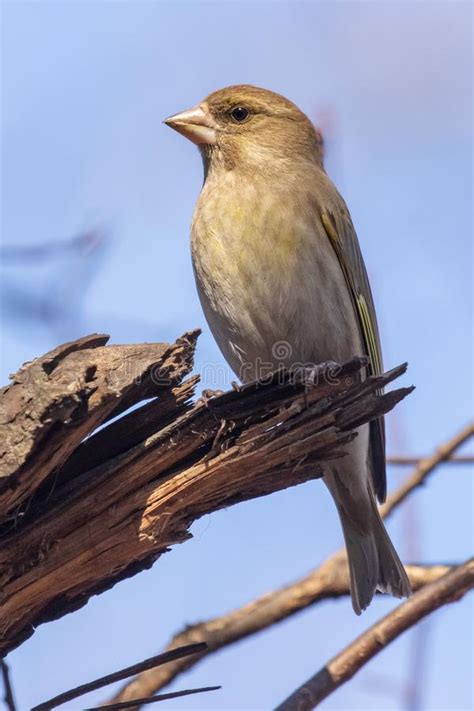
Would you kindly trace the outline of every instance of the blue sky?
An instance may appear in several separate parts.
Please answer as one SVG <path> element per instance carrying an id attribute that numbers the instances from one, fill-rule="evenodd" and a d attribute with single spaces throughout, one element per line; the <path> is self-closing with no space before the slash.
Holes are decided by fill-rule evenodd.
<path id="1" fill-rule="evenodd" d="M 193 206 L 202 182 L 202 162 L 193 146 L 160 123 L 167 116 L 192 105 L 212 90 L 229 84 L 247 82 L 273 89 L 290 97 L 327 133 L 327 168 L 350 206 L 373 284 L 387 368 L 409 360 L 407 382 L 418 389 L 388 417 L 388 453 L 428 453 L 472 417 L 472 180 L 472 8 L 469 2 L 111 2 L 2 2 L 2 242 L 11 247 L 60 241 L 96 225 L 104 226 L 109 243 L 86 280 L 82 263 L 60 254 L 56 259 L 3 265 L 2 383 L 22 363 L 64 340 L 95 331 L 110 332 L 113 342 L 169 340 L 198 325 L 203 326 L 196 361 L 197 371 L 222 362 L 199 307 L 190 264 L 188 237 Z M 72 686 L 158 652 L 173 632 L 188 623 L 224 612 L 305 573 L 341 544 L 341 532 L 330 500 L 322 484 L 315 482 L 203 518 L 193 526 L 194 539 L 163 557 L 153 569 L 119 585 L 74 614 L 39 628 L 33 637 L 9 656 L 20 711 Z M 354 617 L 348 600 L 326 603 L 211 658 L 177 682 L 176 687 L 222 683 L 224 690 L 198 699 L 170 702 L 169 709 L 270 709 L 357 634 L 395 605 L 390 599 L 377 599 L 363 618 Z M 472 553 L 473 471 L 446 464 L 389 524 L 402 556 L 432 562 L 462 560 Z M 438 613 L 429 624 L 423 709 L 469 709 L 472 705 L 472 602 L 468 599 Z M 402 709 L 402 690 L 417 672 L 413 666 L 414 634 L 409 632 L 321 706 L 328 709 Z M 61 301 L 61 313 L 55 318 L 12 309 L 11 286 L 21 289 L 32 304 Z M 395 486 L 404 472 L 390 468 L 390 486 Z M 86 697 L 89 705 L 107 698 L 99 693 Z"/>

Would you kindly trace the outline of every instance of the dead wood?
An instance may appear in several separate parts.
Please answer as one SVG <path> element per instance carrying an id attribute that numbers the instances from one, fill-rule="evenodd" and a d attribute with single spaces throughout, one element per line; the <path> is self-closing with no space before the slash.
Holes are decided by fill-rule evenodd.
<path id="1" fill-rule="evenodd" d="M 2 438 L 0 504 L 1 537 L 0 566 L 0 651 L 3 655 L 33 633 L 35 626 L 83 606 L 92 594 L 100 593 L 120 580 L 152 565 L 170 546 L 190 538 L 189 527 L 199 517 L 226 506 L 292 486 L 320 476 L 323 461 L 344 454 L 344 445 L 354 438 L 354 428 L 386 412 L 412 390 L 404 387 L 381 396 L 380 389 L 405 372 L 405 364 L 378 378 L 360 379 L 366 360 L 357 357 L 340 366 L 324 363 L 315 370 L 312 388 L 281 371 L 268 379 L 196 404 L 191 403 L 197 378 L 184 380 L 191 370 L 197 330 L 170 344 L 146 344 L 130 346 L 105 346 L 105 336 L 90 336 L 65 345 L 23 367 L 1 394 L 0 434 Z M 126 409 L 153 398 L 117 420 Z"/>

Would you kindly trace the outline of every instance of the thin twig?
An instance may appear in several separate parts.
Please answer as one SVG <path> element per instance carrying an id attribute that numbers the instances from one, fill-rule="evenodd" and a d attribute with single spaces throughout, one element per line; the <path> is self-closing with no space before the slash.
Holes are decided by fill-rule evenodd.
<path id="1" fill-rule="evenodd" d="M 212 686 L 210 687 L 206 687 L 184 690 L 173 692 L 137 699 L 133 701 L 114 703 L 85 709 L 85 711 L 117 711 L 120 709 L 126 709 L 138 704 L 143 705 L 171 699 L 195 694 L 218 690 L 222 688 L 221 686 Z"/>
<path id="2" fill-rule="evenodd" d="M 6 707 L 8 711 L 16 711 L 16 704 L 14 698 L 12 685 L 8 666 L 5 660 L 3 659 L 0 661 L 4 691 L 4 700 Z"/>
<path id="3" fill-rule="evenodd" d="M 474 435 L 474 424 L 470 423 L 456 435 L 443 445 L 436 450 L 433 455 L 420 461 L 414 471 L 396 491 L 392 495 L 388 497 L 386 502 L 381 508 L 381 513 L 383 517 L 388 516 L 394 508 L 400 504 L 412 491 L 422 485 L 428 477 L 438 465 L 447 459 L 467 440 Z"/>
<path id="4" fill-rule="evenodd" d="M 402 466 L 416 466 L 426 458 L 424 457 L 404 456 L 400 456 L 391 456 L 387 457 L 387 463 L 391 465 Z M 451 456 L 439 463 L 454 464 L 474 464 L 474 456 L 466 455 L 459 455 L 457 456 Z"/>
<path id="5" fill-rule="evenodd" d="M 123 669 L 77 687 L 62 693 L 49 700 L 34 707 L 31 711 L 48 711 L 68 701 L 100 688 L 133 675 L 163 664 L 191 655 L 205 652 L 207 648 L 206 643 L 198 643 L 183 646 L 165 652 Z"/>
<path id="6" fill-rule="evenodd" d="M 349 583 L 345 551 L 340 550 L 331 556 L 321 565 L 306 576 L 291 584 L 263 596 L 225 615 L 189 627 L 174 636 L 169 647 L 192 642 L 206 641 L 208 645 L 208 655 L 239 640 L 252 635 L 277 623 L 322 600 L 349 594 Z M 429 474 L 471 436 L 473 427 L 469 426 L 437 449 L 434 454 L 422 460 L 415 469 L 389 498 L 381 512 L 384 517 L 389 516 L 414 488 L 420 486 Z M 165 667 L 143 673 L 131 681 L 114 697 L 114 701 L 131 700 L 140 696 L 150 695 L 163 688 L 184 671 L 197 664 L 205 655 L 201 654 L 189 659 L 178 660 Z M 412 587 L 414 591 L 447 573 L 449 567 L 441 566 L 428 567 L 406 566 Z"/>
<path id="7" fill-rule="evenodd" d="M 474 559 L 470 559 L 438 580 L 423 588 L 361 635 L 277 707 L 275 711 L 309 711 L 348 680 L 371 659 L 390 644 L 395 639 L 428 615 L 442 606 L 460 599 L 474 587 Z"/>

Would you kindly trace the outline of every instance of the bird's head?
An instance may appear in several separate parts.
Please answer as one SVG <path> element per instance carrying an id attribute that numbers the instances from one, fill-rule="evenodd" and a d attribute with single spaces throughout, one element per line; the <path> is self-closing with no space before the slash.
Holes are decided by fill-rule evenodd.
<path id="1" fill-rule="evenodd" d="M 227 170 L 239 169 L 264 170 L 298 159 L 317 162 L 322 165 L 322 137 L 307 117 L 293 103 L 277 93 L 249 85 L 236 85 L 219 90 L 211 94 L 195 107 L 166 119 L 165 123 L 199 146 L 204 159 L 206 172 L 214 167 L 221 167 Z"/>

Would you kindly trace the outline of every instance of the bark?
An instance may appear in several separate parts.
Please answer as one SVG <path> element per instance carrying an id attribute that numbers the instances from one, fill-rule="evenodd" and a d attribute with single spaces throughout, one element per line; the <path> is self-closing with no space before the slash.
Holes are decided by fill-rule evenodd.
<path id="1" fill-rule="evenodd" d="M 170 546 L 190 538 L 189 527 L 199 517 L 226 506 L 292 486 L 319 476 L 323 461 L 344 454 L 344 445 L 353 439 L 356 427 L 386 412 L 411 391 L 408 387 L 380 395 L 380 389 L 406 371 L 406 365 L 361 382 L 360 372 L 367 362 L 358 357 L 335 369 L 333 364 L 323 364 L 314 371 L 312 387 L 280 371 L 264 383 L 255 383 L 204 402 L 190 403 L 197 379 L 188 379 L 198 332 L 193 331 L 173 344 L 147 344 L 131 346 L 105 346 L 105 336 L 93 336 L 65 345 L 23 367 L 1 394 L 0 432 L 2 436 L 0 510 L 2 548 L 0 552 L 0 651 L 3 655 L 33 633 L 37 626 L 81 607 L 94 594 L 100 593 L 120 580 L 151 566 Z M 119 419 L 112 419 L 149 397 L 153 399 Z"/>

